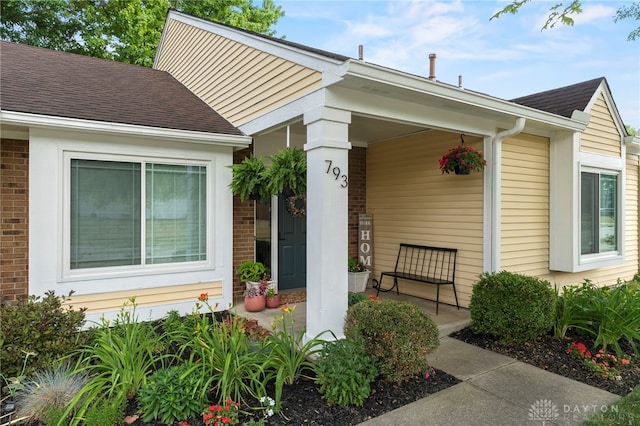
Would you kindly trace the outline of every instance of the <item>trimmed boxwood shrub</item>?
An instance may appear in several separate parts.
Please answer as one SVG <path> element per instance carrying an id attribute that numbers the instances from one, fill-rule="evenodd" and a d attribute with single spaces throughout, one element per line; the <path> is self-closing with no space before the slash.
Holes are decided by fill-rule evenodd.
<path id="1" fill-rule="evenodd" d="M 479 281 L 474 285 L 470 303 L 471 328 L 476 333 L 490 335 L 497 338 L 503 343 L 520 342 L 531 340 L 549 331 L 554 324 L 555 306 L 555 294 L 550 283 L 537 277 L 522 275 L 506 271 L 495 273 L 485 273 L 481 275 Z"/>
<path id="2" fill-rule="evenodd" d="M 410 303 L 390 300 L 365 300 L 348 308 L 344 329 L 345 335 L 350 335 L 353 331 L 359 333 L 363 338 L 366 353 L 375 360 L 380 375 L 386 380 L 398 382 L 416 375 L 418 371 L 427 369 L 427 354 L 433 351 L 439 344 L 439 333 L 437 325 L 422 309 Z"/>

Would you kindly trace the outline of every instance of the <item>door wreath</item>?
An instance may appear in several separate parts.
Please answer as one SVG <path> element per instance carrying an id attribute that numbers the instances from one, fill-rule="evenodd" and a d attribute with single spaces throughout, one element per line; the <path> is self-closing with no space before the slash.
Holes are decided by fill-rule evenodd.
<path id="1" fill-rule="evenodd" d="M 296 194 L 286 198 L 287 208 L 290 213 L 293 217 L 302 217 L 306 216 L 306 194 Z"/>

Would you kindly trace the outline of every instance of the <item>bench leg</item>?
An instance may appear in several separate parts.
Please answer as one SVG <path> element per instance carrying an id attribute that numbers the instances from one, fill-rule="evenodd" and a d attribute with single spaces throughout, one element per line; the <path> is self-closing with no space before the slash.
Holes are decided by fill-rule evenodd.
<path id="1" fill-rule="evenodd" d="M 452 286 L 453 290 L 456 303 L 456 306 L 459 311 L 459 306 L 456 290 L 455 288 L 455 284 L 452 283 Z"/>
<path id="2" fill-rule="evenodd" d="M 381 274 L 379 282 L 378 281 L 376 296 L 377 297 L 381 291 L 384 292 L 388 292 L 394 289 L 395 288 L 396 289 L 396 293 L 399 294 L 399 288 L 398 284 L 397 277 L 394 277 L 394 284 L 391 288 L 387 289 L 383 289 L 382 286 L 382 281 L 384 274 Z"/>

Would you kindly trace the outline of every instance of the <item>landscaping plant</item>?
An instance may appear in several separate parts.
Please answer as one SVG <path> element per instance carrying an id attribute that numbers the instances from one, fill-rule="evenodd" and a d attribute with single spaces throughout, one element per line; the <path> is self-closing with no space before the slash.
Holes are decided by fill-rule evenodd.
<path id="1" fill-rule="evenodd" d="M 149 376 L 146 382 L 140 387 L 137 398 L 138 405 L 142 413 L 142 419 L 146 422 L 158 419 L 164 423 L 169 424 L 199 414 L 206 402 L 199 387 L 199 378 L 192 373 L 194 367 L 188 363 L 180 365 L 158 370 Z"/>
<path id="2" fill-rule="evenodd" d="M 329 404 L 335 404 L 341 406 L 362 406 L 365 400 L 370 396 L 371 384 L 378 375 L 376 365 L 373 359 L 367 355 L 364 346 L 364 340 L 356 329 L 351 335 L 339 340 L 325 343 L 315 365 L 315 369 L 319 391 L 326 399 Z"/>
<path id="3" fill-rule="evenodd" d="M 428 367 L 427 357 L 439 344 L 439 334 L 437 325 L 423 310 L 411 303 L 388 300 L 368 300 L 356 304 L 348 308 L 344 329 L 345 335 L 350 335 L 354 332 L 362 336 L 366 353 L 373 358 L 382 377 L 386 380 L 398 382 L 415 375 L 417 371 L 426 371 Z"/>
<path id="4" fill-rule="evenodd" d="M 41 421 L 46 424 L 54 424 L 53 419 L 63 419 L 65 415 L 65 409 L 68 404 L 80 391 L 87 382 L 87 378 L 81 374 L 73 373 L 68 364 L 62 364 L 58 366 L 51 366 L 35 372 L 16 395 L 17 417 Z"/>
<path id="5" fill-rule="evenodd" d="M 164 339 L 156 333 L 154 325 L 149 322 L 140 322 L 137 317 L 135 298 L 131 298 L 120 310 L 113 324 L 103 318 L 99 327 L 94 331 L 91 342 L 71 354 L 69 359 L 76 359 L 75 372 L 86 375 L 91 378 L 72 402 L 77 411 L 74 423 L 83 416 L 92 399 L 107 398 L 117 406 L 124 406 L 129 398 L 133 398 L 155 368 L 162 368 L 170 356 L 158 352 L 158 342 Z"/>
<path id="6" fill-rule="evenodd" d="M 54 291 L 46 292 L 44 297 L 31 296 L 15 305 L 0 305 L 0 370 L 0 374 L 5 378 L 31 375 L 35 370 L 41 370 L 53 365 L 63 356 L 83 343 L 84 333 L 78 333 L 85 323 L 85 309 L 74 310 L 69 306 L 62 306 L 67 297 L 63 296 L 56 296 Z M 30 354 L 26 363 L 25 354 Z"/>
<path id="7" fill-rule="evenodd" d="M 102 399 L 91 401 L 91 402 L 86 411 L 84 417 L 84 424 L 92 426 L 119 426 L 123 424 L 124 418 L 124 406 L 115 404 L 114 405 L 113 401 Z"/>
<path id="8" fill-rule="evenodd" d="M 227 321 L 217 321 L 208 315 L 192 315 L 197 322 L 191 338 L 182 347 L 180 352 L 188 355 L 193 366 L 188 374 L 193 374 L 198 378 L 197 386 L 200 393 L 199 398 L 206 398 L 211 392 L 215 401 L 219 404 L 229 399 L 242 403 L 250 396 L 257 398 L 265 393 L 265 367 L 266 359 L 261 342 L 251 339 L 245 331 L 245 320 L 236 316 L 230 316 Z M 201 295 L 200 301 L 204 302 L 212 309 L 208 304 L 207 299 Z"/>
<path id="9" fill-rule="evenodd" d="M 281 307 L 282 315 L 278 316 L 272 324 L 272 333 L 264 339 L 264 343 L 268 360 L 267 368 L 269 372 L 269 378 L 275 377 L 275 396 L 276 406 L 280 408 L 280 400 L 284 384 L 292 384 L 306 370 L 313 371 L 314 365 L 311 360 L 322 348 L 323 341 L 321 338 L 324 332 L 319 334 L 303 343 L 305 328 L 298 332 L 295 331 L 293 313 L 295 305 L 291 306 L 287 303 Z"/>
<path id="10" fill-rule="evenodd" d="M 493 336 L 499 339 L 504 343 L 521 342 L 534 339 L 550 330 L 553 326 L 555 318 L 555 294 L 549 282 L 536 277 L 518 274 L 506 271 L 494 273 L 484 273 L 473 287 L 470 305 L 471 327 L 474 332 Z"/>
<path id="11" fill-rule="evenodd" d="M 585 280 L 582 285 L 565 287 L 563 294 L 560 296 L 559 309 L 556 324 L 562 324 L 556 327 L 556 335 L 563 337 L 562 331 L 573 327 L 579 333 L 588 335 L 594 338 L 594 349 L 600 347 L 606 353 L 612 346 L 618 358 L 624 355 L 619 341 L 626 339 L 638 354 L 637 343 L 640 339 L 640 286 L 637 282 L 620 283 L 613 287 L 604 286 L 598 287 L 589 280 Z"/>

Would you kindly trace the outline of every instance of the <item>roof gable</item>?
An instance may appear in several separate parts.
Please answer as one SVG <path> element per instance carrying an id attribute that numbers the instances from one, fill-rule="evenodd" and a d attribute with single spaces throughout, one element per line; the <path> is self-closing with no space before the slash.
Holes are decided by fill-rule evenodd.
<path id="1" fill-rule="evenodd" d="M 2 41 L 0 45 L 0 103 L 2 111 L 8 111 L 51 116 L 181 130 L 242 136 L 241 132 L 166 72 L 143 67 Z"/>

